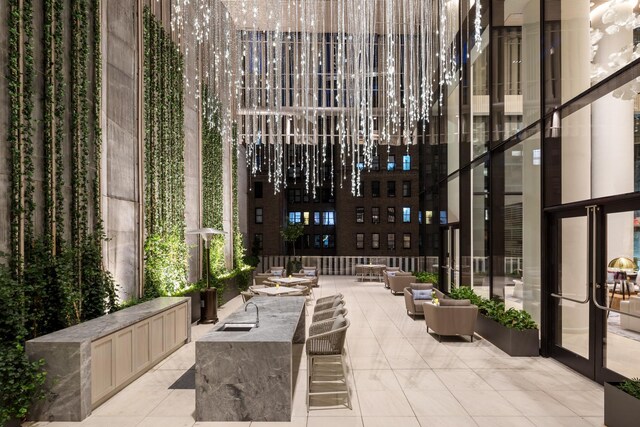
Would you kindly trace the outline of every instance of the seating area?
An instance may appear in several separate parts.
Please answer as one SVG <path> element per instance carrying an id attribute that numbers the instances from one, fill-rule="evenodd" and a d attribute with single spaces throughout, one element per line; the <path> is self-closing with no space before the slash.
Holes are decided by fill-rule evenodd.
<path id="1" fill-rule="evenodd" d="M 456 337 L 438 337 L 427 333 L 424 319 L 406 316 L 405 299 L 392 295 L 377 283 L 358 283 L 353 276 L 321 276 L 316 298 L 325 303 L 324 297 L 340 293 L 347 303 L 332 311 L 345 316 L 349 323 L 344 343 L 344 360 L 352 410 L 346 406 L 346 394 L 312 396 L 312 409 L 307 411 L 307 351 L 304 345 L 294 343 L 294 352 L 297 356 L 294 371 L 294 398 L 291 422 L 278 424 L 255 422 L 221 423 L 197 423 L 193 417 L 195 396 L 193 385 L 195 343 L 212 325 L 193 326 L 193 340 L 94 411 L 80 426 L 115 425 L 122 427 L 172 426 L 265 427 L 270 425 L 300 427 L 384 427 L 479 426 L 513 426 L 602 425 L 603 403 L 603 388 L 552 359 L 536 358 L 512 358 L 481 338 L 472 342 Z M 221 322 L 243 304 L 239 297 L 221 307 L 219 314 Z M 307 328 L 321 312 L 310 307 L 307 314 Z M 64 424 L 43 422 L 33 425 L 53 427 Z"/>

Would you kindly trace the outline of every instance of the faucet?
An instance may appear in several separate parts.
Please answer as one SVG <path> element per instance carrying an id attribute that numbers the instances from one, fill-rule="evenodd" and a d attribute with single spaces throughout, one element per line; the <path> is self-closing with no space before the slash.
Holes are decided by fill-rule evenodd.
<path id="1" fill-rule="evenodd" d="M 256 327 L 259 327 L 259 309 L 257 305 L 254 302 L 250 301 L 246 303 L 244 307 L 244 311 L 246 312 L 249 305 L 253 305 L 256 309 Z"/>

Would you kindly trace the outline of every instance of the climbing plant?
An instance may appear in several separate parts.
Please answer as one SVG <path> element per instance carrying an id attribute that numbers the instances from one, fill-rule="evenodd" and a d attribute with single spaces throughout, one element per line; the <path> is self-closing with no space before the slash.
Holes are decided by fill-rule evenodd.
<path id="1" fill-rule="evenodd" d="M 184 234 L 185 224 L 184 141 L 184 105 L 183 57 L 178 47 L 149 9 L 144 7 L 144 89 L 145 151 L 145 229 L 146 233 L 145 252 L 145 297 L 175 294 L 187 287 L 188 253 Z"/>
<path id="2" fill-rule="evenodd" d="M 211 227 L 218 230 L 223 230 L 223 203 L 224 191 L 223 168 L 223 143 L 221 131 L 220 103 L 211 93 L 207 85 L 202 86 L 202 150 L 201 154 L 202 168 L 202 224 L 206 227 Z M 218 276 L 226 272 L 224 251 L 225 239 L 224 235 L 218 235 L 213 237 L 210 250 L 211 276 Z"/>

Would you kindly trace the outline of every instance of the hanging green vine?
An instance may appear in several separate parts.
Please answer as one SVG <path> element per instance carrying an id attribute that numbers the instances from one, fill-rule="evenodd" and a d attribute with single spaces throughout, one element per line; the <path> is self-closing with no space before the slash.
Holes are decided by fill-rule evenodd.
<path id="1" fill-rule="evenodd" d="M 233 183 L 232 187 L 233 201 L 233 230 L 234 243 L 233 248 L 234 268 L 239 269 L 245 267 L 244 262 L 245 250 L 243 236 L 240 231 L 238 201 L 238 164 L 240 153 L 238 139 L 237 124 L 234 123 L 232 131 L 232 177 Z"/>
<path id="2" fill-rule="evenodd" d="M 184 148 L 184 100 L 183 58 L 177 46 L 146 6 L 144 12 L 144 57 L 145 181 L 145 229 L 146 233 L 145 252 L 145 297 L 176 294 L 187 287 L 188 251 L 184 237 L 185 219 Z"/>

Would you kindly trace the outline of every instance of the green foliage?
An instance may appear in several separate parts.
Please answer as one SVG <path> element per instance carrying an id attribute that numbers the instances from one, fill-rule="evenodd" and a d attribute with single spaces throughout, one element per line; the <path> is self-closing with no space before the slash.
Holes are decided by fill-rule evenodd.
<path id="1" fill-rule="evenodd" d="M 26 336 L 24 303 L 24 295 L 17 282 L 12 276 L 10 270 L 4 265 L 0 264 L 0 300 L 3 304 L 2 311 L 0 318 L 0 343 L 9 343 L 13 342 L 17 339 L 21 339 Z"/>
<path id="2" fill-rule="evenodd" d="M 184 102 L 183 59 L 178 47 L 163 27 L 162 23 L 155 18 L 149 8 L 144 6 L 144 64 L 145 168 L 145 227 L 146 231 L 145 252 L 145 281 L 144 298 L 173 295 L 187 287 L 188 251 L 184 235 L 185 221 L 184 125 Z"/>
<path id="3" fill-rule="evenodd" d="M 304 235 L 304 224 L 300 223 L 290 223 L 281 230 L 281 234 L 285 241 L 285 242 L 292 243 L 293 247 L 293 254 L 295 258 L 295 243 L 297 239 Z"/>
<path id="4" fill-rule="evenodd" d="M 424 272 L 414 272 L 413 275 L 417 278 L 419 283 L 431 283 L 435 286 L 437 287 L 438 283 L 438 274 L 436 273 Z"/>
<path id="5" fill-rule="evenodd" d="M 478 295 L 469 287 L 459 287 L 450 292 L 449 297 L 456 299 L 469 299 L 471 303 L 478 306 L 480 312 L 486 316 L 509 328 L 521 330 L 537 329 L 537 325 L 529 313 L 524 310 L 518 310 L 514 308 L 505 309 L 505 303 L 497 300 L 489 300 Z"/>
<path id="6" fill-rule="evenodd" d="M 617 386 L 621 390 L 625 392 L 638 399 L 640 399 L 640 378 L 632 378 L 634 379 L 624 381 Z"/>
<path id="7" fill-rule="evenodd" d="M 12 419 L 24 419 L 27 415 L 32 402 L 43 398 L 44 394 L 42 386 L 46 378 L 46 374 L 42 369 L 45 360 L 30 363 L 21 344 L 17 343 L 10 345 L 3 343 L 0 347 L 0 425 L 4 425 L 8 421 Z"/>
<path id="8" fill-rule="evenodd" d="M 180 232 L 177 231 L 163 235 L 152 235 L 147 238 L 145 244 L 145 298 L 150 298 L 162 296 L 171 296 L 187 288 L 188 257 L 188 248 Z"/>

